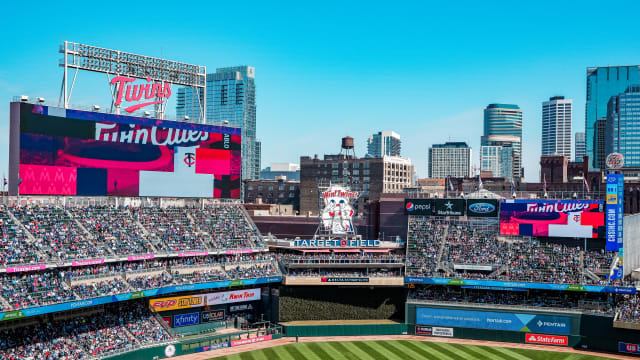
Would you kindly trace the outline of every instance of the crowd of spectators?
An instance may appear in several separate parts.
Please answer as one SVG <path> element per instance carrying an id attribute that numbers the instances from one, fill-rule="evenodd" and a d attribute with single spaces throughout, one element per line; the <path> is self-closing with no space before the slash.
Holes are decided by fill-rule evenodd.
<path id="1" fill-rule="evenodd" d="M 347 264 L 351 263 L 355 264 L 378 263 L 400 263 L 404 264 L 405 257 L 400 255 L 371 253 L 365 253 L 360 252 L 356 253 L 329 253 L 331 254 L 319 253 L 302 254 L 290 253 L 278 254 L 277 257 L 281 262 L 286 264 L 293 263 L 299 264 L 312 263 L 339 263 Z"/>
<path id="2" fill-rule="evenodd" d="M 14 310 L 40 306 L 69 301 L 76 299 L 72 291 L 56 272 L 38 272 L 36 273 L 31 273 L 11 275 L 5 275 L 0 284 L 0 294 L 10 305 L 9 310 Z"/>
<path id="3" fill-rule="evenodd" d="M 628 296 L 618 303 L 618 320 L 628 322 L 640 322 L 640 296 Z"/>
<path id="4" fill-rule="evenodd" d="M 509 239 L 509 241 L 498 239 L 498 232 L 497 224 L 480 226 L 469 223 L 445 224 L 441 221 L 424 217 L 413 216 L 409 220 L 407 268 L 408 275 L 413 276 L 437 277 L 444 276 L 471 279 L 500 280 L 571 284 L 584 284 L 611 285 L 615 281 L 606 279 L 610 269 L 615 253 L 598 250 L 585 250 L 578 246 L 570 246 L 553 243 L 542 242 L 538 239 Z M 461 270 L 460 265 L 492 266 L 490 270 Z"/>
<path id="5" fill-rule="evenodd" d="M 408 297 L 409 301 L 453 302 L 458 303 L 527 307 L 546 308 L 579 309 L 587 311 L 596 312 L 607 314 L 613 314 L 615 308 L 608 298 L 599 295 L 591 296 L 584 294 L 571 294 L 556 292 L 498 291 L 490 290 L 468 289 L 463 289 L 455 287 L 439 286 L 433 286 L 431 287 L 419 287 L 409 292 Z"/>
<path id="6" fill-rule="evenodd" d="M 224 204 L 199 208 L 187 207 L 134 207 L 105 205 L 73 206 L 31 204 L 24 206 L 10 206 L 0 205 L 0 245 L 3 250 L 0 254 L 0 266 L 81 260 L 114 256 L 157 253 L 164 251 L 176 252 L 255 248 L 264 247 L 258 230 L 239 205 Z"/>
<path id="7" fill-rule="evenodd" d="M 7 266 L 30 263 L 38 263 L 46 260 L 46 255 L 40 252 L 37 246 L 30 241 L 22 227 L 15 223 L 4 205 L 0 205 L 0 250 L 0 266 Z"/>
<path id="8" fill-rule="evenodd" d="M 229 265 L 225 266 L 225 270 L 228 275 L 230 279 L 247 279 L 263 277 L 274 276 L 278 275 L 279 271 L 276 265 L 272 262 L 264 262 L 262 263 L 257 263 L 249 265 Z"/>
<path id="9" fill-rule="evenodd" d="M 119 350 L 128 349 L 138 346 L 172 339 L 166 331 L 155 319 L 141 302 L 126 302 L 107 306 L 102 312 L 88 316 L 82 316 L 65 320 L 54 320 L 22 327 L 0 330 L 0 359 L 4 360 L 23 359 L 84 359 L 94 356 L 104 357 Z"/>
<path id="10" fill-rule="evenodd" d="M 115 277 L 107 280 L 97 281 L 86 284 L 82 283 L 72 285 L 71 289 L 78 298 L 86 299 L 103 296 L 114 295 L 131 291 L 129 286 L 126 281 L 120 277 Z"/>
<path id="11" fill-rule="evenodd" d="M 131 254 L 149 253 L 152 248 L 142 229 L 136 222 L 132 215 L 126 207 L 100 206 L 91 206 L 83 208 L 70 208 L 76 217 L 85 228 L 116 255 Z"/>

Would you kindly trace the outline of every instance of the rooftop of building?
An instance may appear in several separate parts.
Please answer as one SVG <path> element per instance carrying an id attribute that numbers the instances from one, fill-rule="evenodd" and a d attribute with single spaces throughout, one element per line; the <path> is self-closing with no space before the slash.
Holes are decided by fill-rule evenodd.
<path id="1" fill-rule="evenodd" d="M 432 148 L 469 148 L 468 144 L 465 142 L 446 142 L 443 144 L 434 144 L 433 143 Z"/>
<path id="2" fill-rule="evenodd" d="M 492 103 L 494 104 L 489 104 L 486 109 L 515 109 L 519 110 L 521 108 L 517 105 L 513 104 L 506 104 Z"/>

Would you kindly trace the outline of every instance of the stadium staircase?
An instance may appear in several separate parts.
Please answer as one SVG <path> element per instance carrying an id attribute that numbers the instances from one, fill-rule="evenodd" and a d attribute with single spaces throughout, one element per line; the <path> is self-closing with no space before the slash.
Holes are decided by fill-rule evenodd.
<path id="1" fill-rule="evenodd" d="M 597 275 L 590 270 L 585 268 L 584 269 L 584 275 L 594 281 L 598 282 L 602 281 L 602 278 Z"/>
<path id="2" fill-rule="evenodd" d="M 23 232 L 27 237 L 30 241 L 32 243 L 36 242 L 36 239 L 34 235 L 29 231 L 27 229 L 21 221 L 17 218 L 15 216 L 12 211 L 11 211 L 7 209 L 6 213 L 7 213 L 14 223 L 23 230 Z"/>
<path id="3" fill-rule="evenodd" d="M 507 263 L 508 264 L 503 264 L 499 266 L 496 270 L 492 271 L 488 276 L 488 277 L 493 278 L 506 272 L 509 270 L 510 265 Z"/>
<path id="4" fill-rule="evenodd" d="M 157 237 L 155 233 L 151 233 L 140 221 L 136 219 L 135 223 L 141 230 L 145 238 L 149 239 L 148 243 L 151 247 L 154 252 L 158 252 L 158 248 L 160 247 L 161 243 L 160 239 Z M 133 219 L 133 214 L 132 217 Z"/>
<path id="5" fill-rule="evenodd" d="M 436 265 L 437 263 L 435 271 L 436 270 L 441 269 L 449 273 L 453 273 L 454 271 L 453 267 L 450 264 L 446 263 L 446 265 L 443 263 L 442 258 L 444 252 L 447 244 L 449 226 L 447 225 L 444 230 L 442 237 L 441 243 L 438 251 L 438 255 Z"/>
<path id="6" fill-rule="evenodd" d="M 3 308 L 10 309 L 12 309 L 13 308 L 7 300 L 2 296 L 0 296 L 0 303 L 1 303 Z"/>

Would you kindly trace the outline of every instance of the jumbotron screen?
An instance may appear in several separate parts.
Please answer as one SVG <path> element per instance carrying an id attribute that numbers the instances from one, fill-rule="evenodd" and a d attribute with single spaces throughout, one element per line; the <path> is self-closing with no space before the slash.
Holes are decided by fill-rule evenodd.
<path id="1" fill-rule="evenodd" d="M 595 200 L 502 200 L 500 208 L 500 235 L 515 235 L 549 237 L 598 238 L 605 238 L 605 226 L 604 205 L 603 201 Z"/>
<path id="2" fill-rule="evenodd" d="M 21 181 L 19 186 L 20 194 L 43 195 L 121 196 L 240 198 L 241 150 L 241 129 L 233 128 L 73 110 L 23 103 L 11 103 L 10 170 L 14 176 L 10 176 L 10 192 L 16 192 L 17 172 Z"/>

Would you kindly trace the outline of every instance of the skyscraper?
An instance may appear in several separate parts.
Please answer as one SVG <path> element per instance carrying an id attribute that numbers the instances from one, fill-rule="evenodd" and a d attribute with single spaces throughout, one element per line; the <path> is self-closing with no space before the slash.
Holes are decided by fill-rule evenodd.
<path id="1" fill-rule="evenodd" d="M 586 105 L 585 113 L 586 153 L 590 158 L 594 167 L 598 167 L 598 164 L 604 164 L 604 159 L 599 159 L 599 156 L 605 153 L 604 149 L 597 149 L 596 125 L 597 119 L 605 119 L 607 116 L 607 105 L 611 97 L 622 93 L 631 85 L 636 84 L 640 84 L 640 65 L 632 66 L 618 66 L 596 67 L 587 68 Z"/>
<path id="2" fill-rule="evenodd" d="M 608 112 L 606 124 L 605 150 L 605 154 L 616 152 L 621 153 L 624 157 L 625 167 L 640 167 L 640 84 L 630 86 L 625 92 L 611 98 L 608 104 Z"/>
<path id="3" fill-rule="evenodd" d="M 261 167 L 261 144 L 256 137 L 255 69 L 250 66 L 238 66 L 236 67 L 218 68 L 215 73 L 207 74 L 206 95 L 206 123 L 214 125 L 225 125 L 242 128 L 242 179 L 259 179 Z M 201 92 L 187 88 L 178 89 L 177 98 L 176 113 L 179 119 L 189 116 L 191 122 L 199 118 L 198 100 L 202 101 L 204 97 Z"/>
<path id="4" fill-rule="evenodd" d="M 606 138 L 606 131 L 607 117 L 596 120 L 594 131 L 595 152 L 595 156 L 597 159 L 595 166 L 598 169 L 604 169 L 606 153 L 605 154 Z"/>
<path id="5" fill-rule="evenodd" d="M 381 157 L 385 155 L 390 156 L 401 156 L 401 144 L 400 135 L 392 131 L 381 131 L 369 137 L 367 141 L 367 157 Z"/>
<path id="6" fill-rule="evenodd" d="M 572 100 L 563 98 L 565 96 L 555 96 L 542 103 L 542 156 L 561 155 L 571 159 L 572 115 Z"/>
<path id="7" fill-rule="evenodd" d="M 585 132 L 576 132 L 575 135 L 575 140 L 574 161 L 578 162 L 582 162 L 583 158 L 586 154 L 585 141 Z"/>
<path id="8" fill-rule="evenodd" d="M 435 144 L 429 149 L 428 156 L 428 166 L 429 178 L 437 178 L 456 177 L 460 178 L 472 176 L 471 161 L 472 149 L 464 142 L 447 142 L 443 144 Z"/>
<path id="9" fill-rule="evenodd" d="M 521 145 L 522 141 L 522 112 L 518 105 L 506 104 L 490 104 L 484 110 L 484 135 L 481 139 L 481 146 L 503 146 L 512 148 L 512 173 L 511 177 L 515 180 L 520 180 L 523 176 Z"/>
<path id="10" fill-rule="evenodd" d="M 492 176 L 494 177 L 513 178 L 513 164 L 514 144 L 520 144 L 519 137 L 502 135 L 493 135 L 491 136 L 485 136 L 481 137 L 481 141 L 482 145 L 480 151 L 481 172 L 491 172 Z"/>

